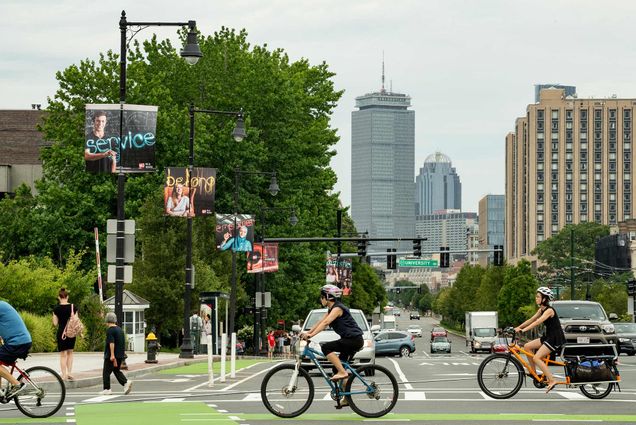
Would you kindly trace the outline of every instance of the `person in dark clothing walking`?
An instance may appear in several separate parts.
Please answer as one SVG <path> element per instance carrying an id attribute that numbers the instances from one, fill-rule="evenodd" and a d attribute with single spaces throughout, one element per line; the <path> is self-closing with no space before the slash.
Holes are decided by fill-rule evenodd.
<path id="1" fill-rule="evenodd" d="M 125 358 L 125 337 L 121 328 L 117 326 L 117 316 L 112 312 L 106 313 L 106 321 L 108 328 L 106 332 L 106 336 L 104 356 L 103 377 L 103 391 L 99 394 L 104 395 L 111 395 L 112 391 L 110 387 L 110 376 L 113 372 L 118 381 L 124 388 L 124 394 L 129 394 L 132 387 L 132 382 L 127 379 L 120 369 L 121 365 Z"/>

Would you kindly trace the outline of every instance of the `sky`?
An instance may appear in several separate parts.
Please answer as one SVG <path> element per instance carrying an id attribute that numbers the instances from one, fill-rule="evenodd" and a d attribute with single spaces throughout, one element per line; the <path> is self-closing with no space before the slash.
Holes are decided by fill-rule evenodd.
<path id="1" fill-rule="evenodd" d="M 629 0 L 532 0 L 416 0 L 233 0 L 149 0 L 94 2 L 74 0 L 1 0 L 0 11 L 0 109 L 29 109 L 34 102 L 45 106 L 57 89 L 56 72 L 107 50 L 119 51 L 119 16 L 124 9 L 130 21 L 197 21 L 198 30 L 209 35 L 222 26 L 246 30 L 251 44 L 284 49 L 293 60 L 307 58 L 313 65 L 325 61 L 333 72 L 336 89 L 346 91 L 333 114 L 331 124 L 341 137 L 331 164 L 339 177 L 335 189 L 346 207 L 351 203 L 351 113 L 355 108 L 355 97 L 381 89 L 382 56 L 385 60 L 386 89 L 410 95 L 415 116 L 415 170 L 417 175 L 426 157 L 438 150 L 450 157 L 462 181 L 462 210 L 476 213 L 479 199 L 488 194 L 503 194 L 505 186 L 505 135 L 513 129 L 515 118 L 524 115 L 527 104 L 534 102 L 534 83 L 558 83 L 576 86 L 579 97 L 602 97 L 636 98 L 636 38 L 633 28 L 636 2 Z M 170 38 L 175 46 L 179 46 L 174 28 L 149 28 L 136 35 L 140 42 L 155 33 L 161 38 Z"/>

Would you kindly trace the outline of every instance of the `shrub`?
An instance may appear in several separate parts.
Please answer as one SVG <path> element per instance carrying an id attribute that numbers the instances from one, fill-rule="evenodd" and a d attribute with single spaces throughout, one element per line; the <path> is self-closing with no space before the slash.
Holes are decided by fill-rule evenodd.
<path id="1" fill-rule="evenodd" d="M 56 351 L 57 347 L 56 338 L 56 327 L 53 326 L 51 316 L 40 316 L 27 312 L 21 312 L 20 314 L 32 338 L 32 345 L 31 352 L 51 352 Z"/>

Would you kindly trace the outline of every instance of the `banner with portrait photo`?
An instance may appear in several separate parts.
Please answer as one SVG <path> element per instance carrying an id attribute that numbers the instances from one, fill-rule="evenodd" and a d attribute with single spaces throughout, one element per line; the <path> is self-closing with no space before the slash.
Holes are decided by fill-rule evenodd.
<path id="1" fill-rule="evenodd" d="M 350 295 L 352 288 L 352 260 L 350 259 L 340 258 L 336 256 L 331 256 L 327 258 L 326 267 L 326 282 L 337 286 L 343 290 L 343 295 Z"/>
<path id="2" fill-rule="evenodd" d="M 217 249 L 224 251 L 231 248 L 236 252 L 249 252 L 253 251 L 254 232 L 254 220 L 252 215 L 244 214 L 220 214 L 216 213 L 216 245 Z M 234 234 L 234 228 L 236 222 L 236 231 Z"/>
<path id="3" fill-rule="evenodd" d="M 172 216 L 192 217 L 196 216 L 211 215 L 214 210 L 214 202 L 216 179 L 216 169 L 210 168 L 194 168 L 192 177 L 189 174 L 189 169 L 182 167 L 168 167 L 166 170 L 166 177 L 164 183 L 164 214 Z M 191 188 L 187 185 L 192 184 Z"/>
<path id="4" fill-rule="evenodd" d="M 251 273 L 274 272 L 278 271 L 278 243 L 254 243 L 253 251 L 247 254 L 247 272 Z"/>
<path id="5" fill-rule="evenodd" d="M 130 173 L 155 171 L 155 148 L 156 138 L 157 106 L 124 104 L 122 113 L 120 104 L 87 104 L 85 116 L 85 145 L 84 156 L 87 171 L 95 173 L 116 173 L 121 165 L 123 172 Z M 123 130 L 120 138 L 120 112 L 123 117 Z"/>

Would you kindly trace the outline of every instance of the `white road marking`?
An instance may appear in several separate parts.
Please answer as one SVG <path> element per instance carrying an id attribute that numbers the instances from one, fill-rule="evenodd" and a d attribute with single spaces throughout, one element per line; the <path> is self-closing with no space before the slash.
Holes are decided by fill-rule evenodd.
<path id="1" fill-rule="evenodd" d="M 405 397 L 404 400 L 409 401 L 419 401 L 426 400 L 425 392 L 421 391 L 410 391 L 404 393 Z"/>
<path id="2" fill-rule="evenodd" d="M 567 399 L 572 400 L 587 400 L 587 397 L 580 393 L 574 392 L 573 392 L 556 391 L 555 393 Z"/>
<path id="3" fill-rule="evenodd" d="M 114 399 L 115 398 L 119 397 L 119 395 L 103 395 L 105 396 L 101 396 L 90 398 L 82 401 L 85 403 L 97 403 Z"/>
<path id="4" fill-rule="evenodd" d="M 279 365 L 279 363 L 277 363 L 272 366 L 256 373 L 245 378 L 241 380 L 222 389 L 222 391 L 226 391 L 239 385 L 246 381 L 266 372 L 270 371 L 270 370 Z"/>
<path id="5" fill-rule="evenodd" d="M 166 403 L 177 403 L 185 401 L 185 398 L 167 398 L 159 401 L 159 402 Z"/>
<path id="6" fill-rule="evenodd" d="M 408 380 L 405 375 L 402 371 L 398 363 L 394 360 L 390 358 L 387 360 L 390 360 L 393 364 L 395 368 L 400 380 L 404 383 L 405 388 L 410 390 L 413 389 L 412 385 L 408 383 Z"/>
<path id="7" fill-rule="evenodd" d="M 261 401 L 262 398 L 260 393 L 248 393 L 244 399 L 242 400 L 247 401 Z"/>

